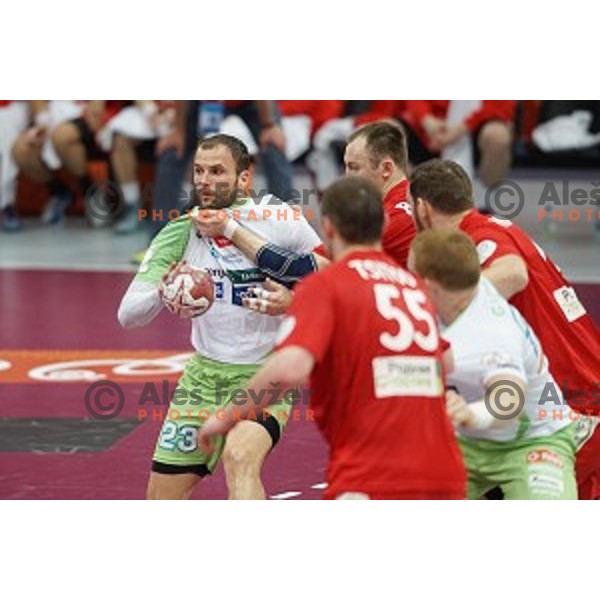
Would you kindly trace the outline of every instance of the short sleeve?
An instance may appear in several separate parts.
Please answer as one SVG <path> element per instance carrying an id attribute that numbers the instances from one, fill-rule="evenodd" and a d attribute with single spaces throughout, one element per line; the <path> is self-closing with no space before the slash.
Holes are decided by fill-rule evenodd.
<path id="1" fill-rule="evenodd" d="M 159 232 L 150 245 L 139 268 L 134 280 L 138 282 L 144 282 L 158 285 L 161 281 L 162 277 L 169 268 L 172 262 L 179 262 L 183 257 L 188 242 L 191 229 L 191 221 L 185 217 L 167 225 Z"/>
<path id="2" fill-rule="evenodd" d="M 332 340 L 335 318 L 335 311 L 333 293 L 329 283 L 322 273 L 316 273 L 307 277 L 297 286 L 295 295 L 287 316 L 282 323 L 279 330 L 277 341 L 277 349 L 293 346 L 299 346 L 310 352 L 317 363 L 323 359 Z"/>
<path id="3" fill-rule="evenodd" d="M 477 253 L 479 258 L 480 265 L 484 268 L 490 266 L 492 262 L 506 255 L 520 255 L 520 251 L 514 243 L 512 239 L 502 231 L 494 231 L 492 232 L 484 232 L 475 240 Z"/>

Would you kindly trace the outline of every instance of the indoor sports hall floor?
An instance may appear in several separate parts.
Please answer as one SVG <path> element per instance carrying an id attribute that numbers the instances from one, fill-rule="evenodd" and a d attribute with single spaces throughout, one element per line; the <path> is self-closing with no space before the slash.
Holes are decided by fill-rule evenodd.
<path id="1" fill-rule="evenodd" d="M 117 307 L 134 271 L 128 259 L 146 245 L 143 232 L 119 238 L 107 230 L 90 230 L 81 219 L 70 219 L 66 226 L 46 230 L 33 219 L 26 222 L 26 230 L 17 235 L 0 235 L 0 499 L 143 499 L 152 452 L 166 405 L 161 403 L 164 385 L 172 388 L 190 349 L 188 325 L 165 313 L 149 326 L 134 331 L 122 331 L 116 319 Z M 269 498 L 315 499 L 321 496 L 324 481 L 325 447 L 313 425 L 299 413 L 268 460 L 263 475 Z M 593 229 L 561 227 L 557 233 L 535 221 L 535 207 L 529 207 L 519 219 L 571 279 L 596 321 L 600 324 L 600 235 L 594 235 Z M 98 420 L 91 417 L 85 401 L 86 392 L 95 381 L 109 379 L 123 389 L 125 403 L 122 412 L 114 419 Z M 222 470 L 199 486 L 195 498 L 224 498 L 226 494 Z M 100 401 L 106 405 L 114 399 L 106 395 Z"/>

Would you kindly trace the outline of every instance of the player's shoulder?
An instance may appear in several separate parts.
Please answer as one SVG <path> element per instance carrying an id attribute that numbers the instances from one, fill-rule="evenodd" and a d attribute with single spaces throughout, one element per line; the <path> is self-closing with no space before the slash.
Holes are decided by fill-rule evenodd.
<path id="1" fill-rule="evenodd" d="M 489 324 L 497 330 L 499 335 L 513 335 L 516 329 L 518 329 L 518 324 L 514 317 L 513 308 L 509 303 L 498 291 L 491 281 L 490 281 L 483 275 L 480 280 L 477 298 L 478 315 L 481 319 L 483 324 Z M 477 322 L 473 324 L 477 327 Z"/>
<path id="2" fill-rule="evenodd" d="M 161 230 L 157 236 L 169 237 L 179 235 L 189 235 L 192 227 L 192 220 L 191 215 L 186 212 L 175 219 L 169 221 Z"/>

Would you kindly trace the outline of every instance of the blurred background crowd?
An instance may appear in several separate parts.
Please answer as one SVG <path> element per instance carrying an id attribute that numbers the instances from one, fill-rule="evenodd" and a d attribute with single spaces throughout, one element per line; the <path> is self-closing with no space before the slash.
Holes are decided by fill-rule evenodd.
<path id="1" fill-rule="evenodd" d="M 22 216 L 38 216 L 46 226 L 61 224 L 68 214 L 85 214 L 92 227 L 112 227 L 116 234 L 128 234 L 144 226 L 151 238 L 168 220 L 168 211 L 185 207 L 191 201 L 190 166 L 197 138 L 220 131 L 236 135 L 245 141 L 266 181 L 266 190 L 289 202 L 299 199 L 293 187 L 294 168 L 304 168 L 310 175 L 319 193 L 342 173 L 345 139 L 355 127 L 380 119 L 392 119 L 402 124 L 407 133 L 410 161 L 416 165 L 437 155 L 459 161 L 474 180 L 477 205 L 482 206 L 486 190 L 505 177 L 512 164 L 523 167 L 596 168 L 600 165 L 600 101 L 391 100 L 183 101 L 90 101 L 0 101 L 0 229 L 5 232 L 19 232 L 23 227 Z M 143 225 L 138 216 L 138 208 L 155 209 L 153 218 Z M 99 215 L 98 206 L 119 207 Z"/>

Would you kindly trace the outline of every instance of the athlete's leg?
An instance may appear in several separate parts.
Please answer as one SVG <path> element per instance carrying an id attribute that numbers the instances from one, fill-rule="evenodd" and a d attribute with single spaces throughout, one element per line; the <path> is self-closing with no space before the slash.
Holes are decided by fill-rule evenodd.
<path id="1" fill-rule="evenodd" d="M 266 457 L 273 446 L 273 439 L 266 427 L 256 421 L 246 420 L 239 423 L 231 430 L 227 436 L 222 457 L 225 470 L 226 479 L 229 492 L 229 499 L 265 499 L 265 491 L 260 478 L 262 467 Z"/>
<path id="2" fill-rule="evenodd" d="M 167 474 L 151 472 L 147 488 L 146 499 L 151 500 L 188 500 L 196 485 L 202 478 L 193 473 L 171 474 Z"/>
<path id="3" fill-rule="evenodd" d="M 459 437 L 458 439 L 467 472 L 467 483 L 466 498 L 472 500 L 479 500 L 495 485 L 487 479 L 490 470 L 489 467 L 488 451 L 486 447 L 476 440 L 471 440 L 464 437 Z"/>
<path id="4" fill-rule="evenodd" d="M 88 173 L 86 149 L 79 129 L 73 121 L 59 124 L 52 132 L 51 137 L 53 145 L 62 162 L 69 171 L 79 178 L 85 177 Z"/>
<path id="5" fill-rule="evenodd" d="M 44 163 L 41 156 L 42 148 L 42 140 L 33 140 L 29 132 L 25 132 L 18 138 L 13 147 L 13 157 L 20 171 L 27 175 L 30 178 L 39 183 L 46 184 L 52 180 L 53 176 L 52 172 Z"/>
<path id="6" fill-rule="evenodd" d="M 490 121 L 482 126 L 477 138 L 481 159 L 480 157 L 479 173 L 482 183 L 486 186 L 491 186 L 503 178 L 508 170 L 512 159 L 511 153 L 512 135 L 510 127 L 507 124 L 500 121 Z"/>

